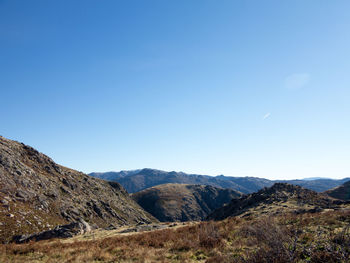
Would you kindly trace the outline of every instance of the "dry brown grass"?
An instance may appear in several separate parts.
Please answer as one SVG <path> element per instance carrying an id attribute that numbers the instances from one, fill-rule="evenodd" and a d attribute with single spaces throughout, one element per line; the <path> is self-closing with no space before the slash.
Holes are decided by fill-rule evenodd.
<path id="1" fill-rule="evenodd" d="M 350 211 L 335 211 L 331 212 L 297 215 L 287 214 L 273 217 L 251 218 L 232 218 L 217 222 L 206 222 L 175 229 L 167 229 L 144 233 L 139 233 L 126 236 L 118 236 L 86 241 L 77 241 L 70 243 L 57 240 L 48 242 L 34 242 L 22 245 L 12 244 L 0 246 L 0 262 L 209 262 L 247 262 L 251 263 L 260 262 L 349 262 L 350 252 L 350 235 L 349 231 L 350 217 Z"/>

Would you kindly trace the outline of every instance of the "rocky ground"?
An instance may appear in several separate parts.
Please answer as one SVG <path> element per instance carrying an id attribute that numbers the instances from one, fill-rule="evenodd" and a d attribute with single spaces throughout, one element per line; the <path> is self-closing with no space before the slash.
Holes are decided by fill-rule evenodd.
<path id="1" fill-rule="evenodd" d="M 292 212 L 296 214 L 320 212 L 324 210 L 331 210 L 348 209 L 348 202 L 332 198 L 325 194 L 306 189 L 299 186 L 283 183 L 275 183 L 272 187 L 263 189 L 255 193 L 245 195 L 240 198 L 234 199 L 228 204 L 216 210 L 206 218 L 209 220 L 222 220 L 229 217 L 240 216 L 240 217 L 253 215 L 258 217 L 265 214 L 270 214 L 274 215 L 281 214 L 288 212 Z"/>
<path id="2" fill-rule="evenodd" d="M 145 211 L 135 202 L 129 196 L 123 187 L 119 183 L 105 181 L 91 177 L 82 173 L 56 164 L 53 160 L 31 147 L 15 141 L 0 137 L 0 242 L 8 242 L 13 236 L 23 234 L 30 234 L 52 229 L 59 225 L 64 225 L 83 220 L 87 222 L 94 228 L 100 227 L 104 228 L 139 223 L 149 223 L 158 221 Z"/>
<path id="3" fill-rule="evenodd" d="M 164 226 L 165 224 L 124 227 L 113 230 L 97 230 L 85 234 L 62 240 L 55 240 L 14 244 L 0 245 L 0 262 L 32 263 L 51 262 L 126 262 L 163 262 L 230 263 L 234 262 L 239 263 L 310 263 L 331 262 L 348 263 L 350 259 L 350 210 L 335 210 L 298 214 L 288 212 L 281 214 L 266 214 L 259 217 L 231 217 L 221 221 L 217 221 L 190 223 Z M 145 231 L 153 228 L 158 230 Z"/>

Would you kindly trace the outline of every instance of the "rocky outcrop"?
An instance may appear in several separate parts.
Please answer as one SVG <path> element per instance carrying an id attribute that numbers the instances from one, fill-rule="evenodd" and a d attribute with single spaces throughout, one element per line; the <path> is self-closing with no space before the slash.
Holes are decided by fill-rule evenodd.
<path id="1" fill-rule="evenodd" d="M 72 237 L 76 235 L 87 233 L 91 231 L 92 229 L 90 225 L 86 222 L 83 220 L 79 220 L 81 221 L 74 222 L 69 224 L 57 226 L 53 229 L 32 234 L 18 235 L 13 237 L 12 241 L 18 243 L 23 243 L 31 241 L 38 241 L 56 238 L 67 238 Z"/>
<path id="2" fill-rule="evenodd" d="M 283 212 L 289 211 L 297 213 L 311 212 L 312 213 L 321 211 L 327 208 L 336 208 L 340 205 L 344 204 L 344 202 L 328 197 L 327 195 L 318 193 L 311 190 L 305 189 L 299 186 L 283 183 L 275 183 L 272 187 L 263 189 L 253 194 L 245 195 L 240 198 L 234 199 L 228 204 L 216 210 L 207 217 L 207 220 L 222 220 L 228 217 L 245 215 L 246 216 L 254 214 L 259 216 L 259 215 L 268 213 L 277 214 Z"/>
<path id="3" fill-rule="evenodd" d="M 18 142 L 7 139 L 0 136 L 0 242 L 5 242 L 11 240 L 12 236 L 35 233 L 52 229 L 56 226 L 68 224 L 82 219 L 90 224 L 94 224 L 99 227 L 106 227 L 112 224 L 116 226 L 140 223 L 149 223 L 157 220 L 150 215 L 131 199 L 126 191 L 119 183 L 103 181 L 57 164 L 50 158 L 31 147 Z"/>
<path id="4" fill-rule="evenodd" d="M 241 193 L 230 189 L 226 189 L 205 185 L 168 184 L 167 184 L 160 185 L 132 194 L 133 199 L 148 212 L 162 222 L 185 221 L 198 221 L 203 219 L 214 210 L 229 202 L 234 198 L 240 197 Z"/>

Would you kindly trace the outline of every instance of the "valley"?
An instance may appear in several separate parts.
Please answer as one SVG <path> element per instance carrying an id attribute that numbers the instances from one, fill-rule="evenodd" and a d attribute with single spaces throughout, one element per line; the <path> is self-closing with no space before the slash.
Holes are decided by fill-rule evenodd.
<path id="1" fill-rule="evenodd" d="M 212 1 L 166 0 L 147 1 L 98 0 L 50 1 L 0 0 L 0 263 L 350 263 L 350 33 L 350 1 L 302 0 L 289 1 L 235 0 Z"/>

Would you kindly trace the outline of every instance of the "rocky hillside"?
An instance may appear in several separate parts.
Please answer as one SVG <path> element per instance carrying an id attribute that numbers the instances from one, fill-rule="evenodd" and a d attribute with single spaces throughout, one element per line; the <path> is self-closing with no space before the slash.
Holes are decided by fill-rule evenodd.
<path id="1" fill-rule="evenodd" d="M 132 196 L 137 203 L 160 221 L 164 222 L 201 220 L 214 210 L 220 207 L 241 195 L 240 193 L 230 189 L 219 188 L 211 186 L 196 185 L 176 184 L 163 184 L 132 194 Z"/>
<path id="2" fill-rule="evenodd" d="M 153 186 L 170 183 L 191 184 L 210 185 L 223 188 L 229 188 L 246 194 L 255 192 L 265 187 L 269 187 L 278 182 L 288 183 L 301 186 L 318 192 L 322 192 L 340 185 L 349 180 L 349 178 L 338 180 L 321 178 L 301 180 L 275 180 L 275 181 L 262 178 L 252 177 L 233 177 L 220 175 L 215 177 L 211 176 L 194 174 L 188 174 L 181 172 L 169 172 L 147 168 L 147 169 L 117 172 L 97 173 L 91 173 L 90 175 L 98 178 L 118 182 L 130 193 L 134 193 Z"/>
<path id="3" fill-rule="evenodd" d="M 255 193 L 243 196 L 237 199 L 233 199 L 230 203 L 216 210 L 211 214 L 209 215 L 207 219 L 222 220 L 228 217 L 237 216 L 243 216 L 254 215 L 259 216 L 263 214 L 279 214 L 286 211 L 298 213 L 311 212 L 318 212 L 328 208 L 336 208 L 344 203 L 342 201 L 331 198 L 326 195 L 315 192 L 311 190 L 305 189 L 299 186 L 283 183 L 275 183 L 272 187 L 263 189 Z"/>
<path id="4" fill-rule="evenodd" d="M 109 182 L 94 178 L 74 170 L 58 165 L 48 157 L 29 146 L 4 138 L 0 136 L 0 242 L 8 241 L 13 235 L 37 232 L 51 229 L 58 225 L 84 220 L 90 224 L 100 227 L 107 227 L 111 225 L 121 225 L 152 221 L 156 220 L 131 199 L 123 187 L 115 182 Z"/>
<path id="5" fill-rule="evenodd" d="M 343 200 L 350 201 L 350 180 L 342 185 L 330 190 L 326 191 L 325 193 L 330 196 L 334 198 L 340 199 Z"/>

